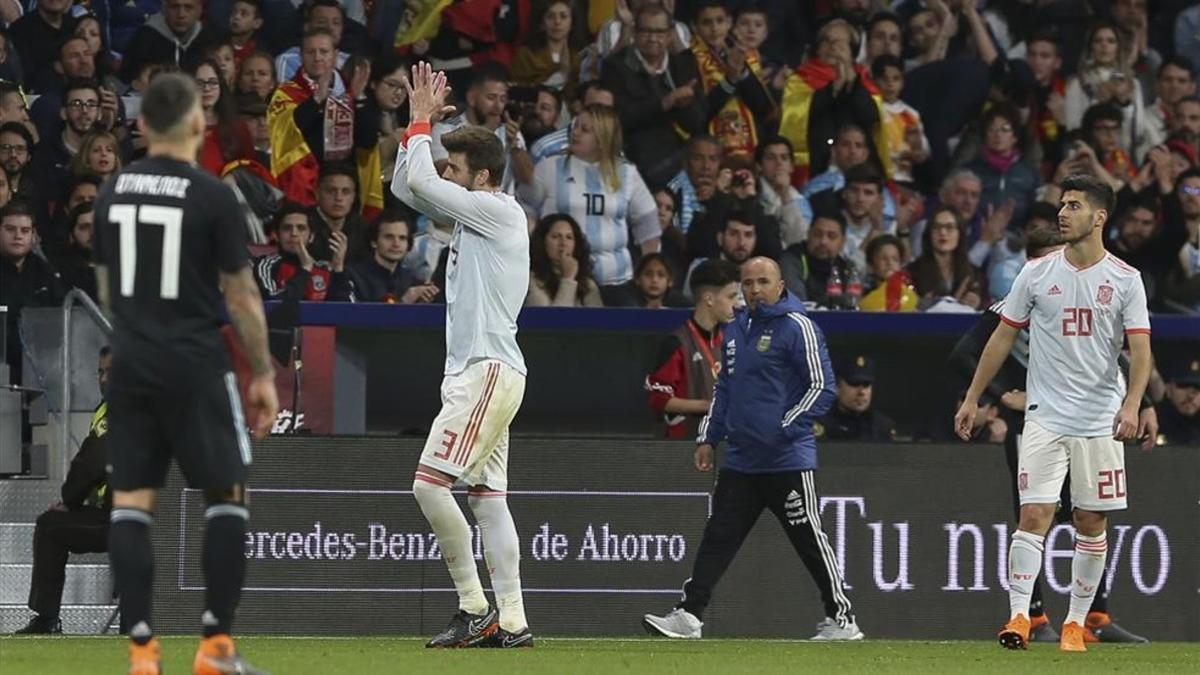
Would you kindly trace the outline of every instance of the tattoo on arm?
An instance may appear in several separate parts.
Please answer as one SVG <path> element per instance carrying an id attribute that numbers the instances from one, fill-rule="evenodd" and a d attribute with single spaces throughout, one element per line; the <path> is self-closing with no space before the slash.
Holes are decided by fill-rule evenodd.
<path id="1" fill-rule="evenodd" d="M 231 320 L 242 342 L 255 376 L 270 374 L 273 368 L 268 346 L 267 327 L 261 297 L 248 265 L 238 272 L 231 274 L 222 273 L 226 303 Z"/>

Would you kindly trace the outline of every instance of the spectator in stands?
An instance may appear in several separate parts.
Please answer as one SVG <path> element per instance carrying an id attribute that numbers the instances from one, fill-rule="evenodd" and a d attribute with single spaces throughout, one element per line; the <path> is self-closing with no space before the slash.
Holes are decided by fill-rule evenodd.
<path id="1" fill-rule="evenodd" d="M 329 262 L 315 259 L 310 250 L 314 243 L 314 235 L 308 211 L 300 205 L 286 204 L 278 211 L 274 225 L 277 252 L 260 257 L 254 264 L 255 275 L 265 298 L 303 301 L 352 301 L 349 277 L 343 272 L 349 237 L 344 232 L 336 231 L 330 235 L 329 249 L 331 253 Z"/>
<path id="2" fill-rule="evenodd" d="M 249 57 L 260 52 L 258 32 L 263 27 L 261 0 L 235 0 L 229 16 L 228 31 L 228 39 L 233 49 L 236 62 L 240 65 Z"/>
<path id="3" fill-rule="evenodd" d="M 708 413 L 719 366 L 718 357 L 722 349 L 722 324 L 732 321 L 740 296 L 740 275 L 738 267 L 727 261 L 714 260 L 702 263 L 692 274 L 690 292 L 695 299 L 692 316 L 683 325 L 662 341 L 655 371 L 646 377 L 645 385 L 652 411 L 664 421 L 666 438 L 696 438 L 700 420 Z"/>
<path id="4" fill-rule="evenodd" d="M 604 61 L 601 80 L 615 95 L 622 126 L 630 131 L 624 151 L 651 184 L 664 184 L 678 172 L 684 152 L 684 144 L 679 133 L 694 135 L 704 133 L 709 116 L 699 80 L 700 75 L 695 58 L 688 50 L 668 54 L 668 46 L 673 27 L 669 13 L 658 4 L 646 4 L 636 14 L 633 44 L 614 53 Z M 685 232 L 688 224 L 681 220 L 681 227 Z M 685 197 L 685 212 L 688 207 Z"/>
<path id="5" fill-rule="evenodd" d="M 864 130 L 851 122 L 839 128 L 834 138 L 830 154 L 829 167 L 822 173 L 813 177 L 804 184 L 803 196 L 813 204 L 810 208 L 827 210 L 840 207 L 837 192 L 845 188 L 845 172 L 852 167 L 871 162 L 870 142 Z M 897 215 L 896 203 L 890 191 L 884 191 L 884 216 L 895 221 Z"/>
<path id="6" fill-rule="evenodd" d="M 519 128 L 519 120 L 514 120 L 505 113 L 509 87 L 503 66 L 494 65 L 478 69 L 466 93 L 466 107 L 463 113 L 435 124 L 432 133 L 433 138 L 432 149 L 434 160 L 440 166 L 449 156 L 441 144 L 441 137 L 454 130 L 467 125 L 479 126 L 493 132 L 501 141 L 505 149 L 507 158 L 505 170 L 501 183 L 502 191 L 512 194 L 518 185 L 527 183 L 532 179 L 533 165 Z"/>
<path id="7" fill-rule="evenodd" d="M 696 269 L 707 260 L 724 260 L 739 266 L 751 257 L 757 248 L 757 234 L 755 224 L 749 214 L 739 211 L 732 211 L 724 215 L 724 227 L 716 233 L 718 255 L 712 258 L 694 260 L 689 268 L 687 278 L 684 284 L 684 289 L 690 289 L 690 280 Z"/>
<path id="8" fill-rule="evenodd" d="M 1197 92 L 1196 79 L 1192 70 L 1192 64 L 1183 57 L 1176 55 L 1164 61 L 1159 68 L 1155 85 L 1156 100 L 1148 107 L 1147 114 L 1150 118 L 1149 122 L 1156 141 L 1161 143 L 1175 128 L 1173 117 L 1175 108 L 1181 100 L 1195 96 Z"/>
<path id="9" fill-rule="evenodd" d="M 816 176 L 830 167 L 830 148 L 839 129 L 853 123 L 874 137 L 875 155 L 882 161 L 888 161 L 887 149 L 881 135 L 879 110 L 872 96 L 876 90 L 866 69 L 854 63 L 859 43 L 859 32 L 843 19 L 833 19 L 821 28 L 810 60 L 788 75 L 784 89 L 779 133 L 793 143 L 794 161 L 802 177 Z"/>
<path id="10" fill-rule="evenodd" d="M 221 176 L 223 168 L 229 163 L 241 159 L 249 159 L 254 157 L 254 142 L 248 129 L 237 117 L 237 104 L 221 76 L 217 63 L 206 58 L 192 66 L 189 70 L 197 85 L 206 122 L 205 138 L 200 153 L 200 166 L 216 176 Z"/>
<path id="11" fill-rule="evenodd" d="M 1111 4 L 1111 14 L 1115 24 L 1121 28 L 1124 39 L 1130 50 L 1130 67 L 1139 84 L 1141 90 L 1146 95 L 1142 102 L 1148 107 L 1153 99 L 1150 95 L 1154 88 L 1156 75 L 1163 63 L 1163 56 L 1149 43 L 1149 23 L 1146 0 L 1115 0 Z"/>
<path id="12" fill-rule="evenodd" d="M 0 212 L 0 304 L 7 307 L 7 336 L 18 336 L 19 316 L 24 307 L 55 307 L 60 305 L 66 293 L 61 281 L 44 258 L 33 253 L 39 241 L 32 207 L 23 201 L 12 200 Z M 6 359 L 13 370 L 13 382 L 20 382 L 21 342 L 18 338 L 7 341 Z"/>
<path id="13" fill-rule="evenodd" d="M 903 56 L 903 26 L 899 16 L 889 11 L 877 11 L 870 16 L 867 24 L 865 50 L 860 62 L 866 65 L 872 64 L 881 56 L 887 55 L 898 58 Z"/>
<path id="14" fill-rule="evenodd" d="M 1017 275 L 1026 262 L 1026 250 L 1036 241 L 1038 248 L 1044 248 L 1058 239 L 1058 207 L 1043 201 L 1032 203 L 1027 215 L 1022 236 L 1016 236 L 1011 232 L 994 246 L 988 261 L 987 273 L 988 283 L 988 295 L 992 298 L 999 299 L 1007 296 Z"/>
<path id="15" fill-rule="evenodd" d="M 550 0 L 541 7 L 540 13 L 535 13 L 530 37 L 527 44 L 518 49 L 512 63 L 511 75 L 513 83 L 524 86 L 545 85 L 561 91 L 567 98 L 573 98 L 580 79 L 580 45 L 572 43 L 572 29 L 573 15 L 571 2 L 567 0 Z"/>
<path id="16" fill-rule="evenodd" d="M 772 33 L 769 28 L 769 18 L 765 7 L 758 4 L 744 4 L 736 8 L 731 34 L 735 45 L 746 53 L 757 52 L 763 69 L 760 79 L 765 83 L 770 81 L 779 69 L 783 67 L 783 63 L 762 51 Z"/>
<path id="17" fill-rule="evenodd" d="M 348 51 L 342 51 L 341 46 L 345 25 L 345 12 L 337 0 L 316 0 L 305 4 L 303 30 L 305 35 L 317 30 L 327 31 L 336 50 L 336 68 L 340 70 L 345 64 L 350 55 Z M 277 57 L 275 63 L 275 73 L 280 81 L 292 80 L 303 65 L 302 45 L 289 48 Z"/>
<path id="18" fill-rule="evenodd" d="M 756 229 L 756 248 L 753 255 L 765 256 L 777 260 L 782 251 L 778 220 L 766 214 L 763 206 L 758 199 L 758 180 L 755 163 L 750 155 L 739 153 L 725 155 L 718 173 L 714 197 L 708 201 L 702 214 L 694 218 L 686 236 L 689 252 L 692 258 L 719 256 L 717 235 L 725 226 L 727 214 L 733 211 L 742 211 L 750 218 Z"/>
<path id="19" fill-rule="evenodd" d="M 68 36 L 62 43 L 52 67 L 43 71 L 37 84 L 38 97 L 31 107 L 29 113 L 37 128 L 40 136 L 48 137 L 54 134 L 60 121 L 60 114 L 64 101 L 64 89 L 71 80 L 95 80 L 95 67 L 87 41 L 83 38 Z"/>
<path id="20" fill-rule="evenodd" d="M 671 277 L 681 278 L 687 269 L 689 261 L 686 236 L 678 227 L 678 214 L 681 206 L 678 194 L 665 187 L 654 190 L 653 196 L 657 205 L 658 221 L 661 229 L 660 240 L 660 253 L 670 267 Z M 635 280 L 637 275 L 635 270 Z"/>
<path id="21" fill-rule="evenodd" d="M 92 131 L 82 138 L 79 150 L 71 159 L 69 166 L 70 174 L 74 176 L 93 175 L 103 181 L 121 169 L 122 164 L 119 152 L 119 144 L 115 135 L 111 131 Z"/>
<path id="22" fill-rule="evenodd" d="M 1005 217 L 1007 209 L 991 218 L 985 218 L 979 206 L 982 193 L 982 182 L 976 174 L 968 169 L 962 168 L 952 171 L 943 181 L 936 198 L 928 201 L 925 208 L 927 215 L 942 206 L 952 207 L 967 236 L 967 241 L 971 243 L 969 258 L 972 264 L 978 267 L 984 264 L 994 242 L 1002 236 L 1009 221 Z M 923 251 L 923 234 L 929 221 L 928 217 L 911 228 L 909 243 L 913 257 L 919 257 Z"/>
<path id="23" fill-rule="evenodd" d="M 875 379 L 874 361 L 870 357 L 859 355 L 838 365 L 835 369 L 837 377 L 837 396 L 835 404 L 814 427 L 814 435 L 819 438 L 823 437 L 830 440 L 853 440 L 888 443 L 895 439 L 896 430 L 894 420 L 873 407 L 873 386 Z"/>
<path id="24" fill-rule="evenodd" d="M 157 63 L 171 63 L 180 66 L 200 56 L 204 48 L 215 41 L 215 35 L 201 23 L 202 0 L 163 0 L 161 12 L 150 17 L 134 35 L 124 52 L 120 72 L 121 79 L 126 82 L 132 82 L 146 64 Z"/>
<path id="25" fill-rule="evenodd" d="M 845 186 L 841 191 L 841 209 L 847 226 L 845 243 L 842 255 L 853 263 L 856 268 L 863 269 L 866 263 L 865 249 L 873 238 L 882 234 L 897 234 L 896 220 L 885 213 L 884 195 L 885 191 L 883 177 L 869 164 L 865 163 L 850 168 L 845 175 Z"/>
<path id="26" fill-rule="evenodd" d="M 30 165 L 31 174 L 34 178 L 39 221 L 48 218 L 54 208 L 64 197 L 63 191 L 69 179 L 71 161 L 81 147 L 85 136 L 97 128 L 101 109 L 101 98 L 99 86 L 93 80 L 73 80 L 67 84 L 60 116 L 62 121 L 61 132 L 51 135 L 45 135 L 35 149 Z"/>
<path id="27" fill-rule="evenodd" d="M 55 263 L 61 275 L 64 288 L 78 288 L 88 294 L 93 300 L 97 300 L 97 285 L 92 238 L 93 232 L 94 212 L 90 201 L 76 206 L 69 211 L 66 220 L 67 240 L 62 255 L 56 256 Z"/>
<path id="28" fill-rule="evenodd" d="M 407 77 L 407 64 L 386 53 L 375 60 L 371 67 L 368 89 L 363 113 L 365 117 L 378 119 L 378 150 L 382 166 L 381 172 L 385 185 L 390 184 L 399 145 L 408 123 L 407 101 L 404 83 Z M 391 195 L 390 189 L 384 189 L 384 195 Z"/>
<path id="29" fill-rule="evenodd" d="M 691 306 L 690 302 L 676 289 L 676 279 L 681 278 L 681 273 L 675 271 L 666 257 L 659 252 L 640 257 L 634 271 L 634 280 L 638 307 L 650 309 Z"/>
<path id="30" fill-rule="evenodd" d="M 11 122 L 17 122 L 25 125 L 36 143 L 38 134 L 36 127 L 31 120 L 24 92 L 21 86 L 15 82 L 0 79 L 0 124 Z"/>
<path id="31" fill-rule="evenodd" d="M 269 126 L 267 120 L 267 101 L 251 94 L 235 96 L 237 107 L 237 116 L 239 123 L 245 127 L 253 144 L 253 151 L 250 158 L 262 166 L 267 176 L 270 176 L 270 154 L 271 148 Z"/>
<path id="32" fill-rule="evenodd" d="M 910 15 L 907 22 L 908 36 L 907 43 L 911 50 L 912 56 L 907 62 L 907 68 L 911 70 L 923 65 L 944 60 L 950 40 L 958 27 L 956 21 L 944 2 L 932 2 L 924 7 L 919 8 Z"/>
<path id="33" fill-rule="evenodd" d="M 412 250 L 405 256 L 403 264 L 405 269 L 409 270 L 418 282 L 430 282 L 435 279 L 442 254 L 448 249 L 453 235 L 453 226 L 433 221 L 423 232 L 416 235 L 413 241 Z"/>
<path id="34" fill-rule="evenodd" d="M 980 207 L 986 211 L 992 211 L 1005 207 L 1007 202 L 1012 202 L 1010 224 L 1018 226 L 1025 222 L 1027 210 L 1036 199 L 1036 192 L 1040 184 L 1037 168 L 1026 160 L 1026 141 L 1019 111 L 1005 103 L 991 107 L 984 115 L 980 124 L 983 140 L 979 156 L 965 166 L 981 180 Z"/>
<path id="35" fill-rule="evenodd" d="M 1071 173 L 1085 173 L 1101 178 L 1117 192 L 1122 186 L 1136 175 L 1137 167 L 1128 149 L 1121 145 L 1121 126 L 1122 114 L 1118 106 L 1108 103 L 1100 103 L 1088 109 L 1083 120 L 1082 137 L 1071 145 L 1071 150 L 1065 160 L 1059 165 L 1053 182 L 1058 183 Z"/>
<path id="36" fill-rule="evenodd" d="M 34 199 L 34 183 L 33 172 L 29 170 L 31 162 L 31 152 L 35 145 L 32 134 L 24 124 L 17 122 L 6 122 L 0 125 L 0 161 L 7 176 L 11 197 L 29 200 Z"/>
<path id="37" fill-rule="evenodd" d="M 872 64 L 872 75 L 880 90 L 884 102 L 882 108 L 882 127 L 890 153 L 890 162 L 893 169 L 893 179 L 899 183 L 913 184 L 913 168 L 930 157 L 929 142 L 925 135 L 919 112 L 900 98 L 904 85 L 904 74 L 903 63 L 899 57 L 886 54 L 877 58 Z"/>
<path id="38" fill-rule="evenodd" d="M 1027 99 L 1028 121 L 1033 140 L 1040 151 L 1041 171 L 1042 177 L 1049 178 L 1062 158 L 1064 139 L 1066 135 L 1065 100 L 1065 81 L 1061 74 L 1062 62 L 1060 47 L 1053 32 L 1044 31 L 1034 35 L 1027 40 L 1025 60 L 1033 76 L 1033 82 Z"/>
<path id="39" fill-rule="evenodd" d="M 895 274 L 904 270 L 904 248 L 902 240 L 891 234 L 881 234 L 870 241 L 867 245 L 865 252 L 868 274 L 864 282 L 864 294 L 884 284 Z"/>
<path id="40" fill-rule="evenodd" d="M 341 233 L 350 244 L 352 258 L 357 256 L 367 224 L 354 208 L 357 191 L 356 181 L 357 177 L 353 168 L 344 163 L 328 163 L 322 167 L 317 188 L 317 203 L 309 211 L 314 238 L 311 250 L 317 260 L 330 260 L 333 253 L 333 233 Z"/>
<path id="41" fill-rule="evenodd" d="M 94 77 L 101 82 L 102 86 L 115 92 L 121 92 L 125 87 L 117 77 L 117 66 L 101 23 L 97 16 L 91 12 L 77 16 L 72 35 L 83 39 L 87 42 L 94 68 Z"/>
<path id="42" fill-rule="evenodd" d="M 531 234 L 530 256 L 531 262 L 530 286 L 525 302 L 526 306 L 589 307 L 604 306 L 599 289 L 592 277 L 590 248 L 587 240 L 578 223 L 571 216 L 563 214 L 551 214 L 541 218 Z"/>
<path id="43" fill-rule="evenodd" d="M 604 23 L 596 32 L 596 41 L 590 48 L 594 53 L 594 60 L 600 64 L 619 51 L 635 43 L 638 36 L 637 17 L 646 7 L 663 5 L 663 0 L 617 0 L 615 16 Z M 669 21 L 667 32 L 663 34 L 666 49 L 672 54 L 684 51 L 692 42 L 692 34 L 686 22 Z M 669 8 L 666 16 L 671 17 Z"/>
<path id="44" fill-rule="evenodd" d="M 1001 415 L 1001 409 L 996 400 L 990 393 L 984 392 L 980 398 L 976 415 L 973 421 L 971 435 L 969 443 L 992 444 L 1004 443 L 1008 430 L 1007 422 Z M 955 437 L 954 432 L 949 425 L 944 425 L 944 429 L 940 427 L 934 431 L 934 441 L 946 442 Z M 960 406 L 965 392 L 961 392 L 955 405 Z"/>
<path id="45" fill-rule="evenodd" d="M 529 150 L 530 155 L 535 164 L 546 157 L 566 153 L 569 146 L 570 123 L 562 127 L 550 132 L 538 139 L 532 144 Z M 592 81 L 583 84 L 579 89 L 580 98 L 572 103 L 574 115 L 589 105 L 603 105 L 611 108 L 615 106 L 615 98 L 613 92 L 599 81 Z"/>
<path id="46" fill-rule="evenodd" d="M 691 49 L 697 64 L 701 89 L 705 97 L 705 107 L 708 117 L 708 132 L 718 139 L 726 153 L 753 156 L 759 136 L 759 124 L 756 119 L 765 119 L 773 114 L 774 104 L 762 80 L 764 74 L 758 50 L 740 47 L 731 37 L 732 17 L 729 9 L 718 0 L 701 0 L 697 4 L 693 27 L 694 36 Z"/>
<path id="47" fill-rule="evenodd" d="M 1109 103 L 1116 107 L 1122 115 L 1122 124 L 1118 137 L 1133 156 L 1138 156 L 1136 140 L 1144 139 L 1147 116 L 1141 87 L 1132 70 L 1132 50 L 1118 27 L 1114 23 L 1101 21 L 1094 25 L 1087 38 L 1087 48 L 1080 62 L 1077 73 L 1069 79 L 1066 87 L 1064 112 L 1068 129 L 1077 129 L 1084 125 L 1084 114 L 1091 106 L 1101 103 Z"/>
<path id="48" fill-rule="evenodd" d="M 277 81 L 273 63 L 269 55 L 263 52 L 255 52 L 245 57 L 239 64 L 236 91 L 240 94 L 252 94 L 264 99 L 269 99 L 277 85 Z"/>
<path id="49" fill-rule="evenodd" d="M 51 68 L 56 58 L 59 46 L 66 37 L 70 35 L 73 27 L 73 19 L 68 15 L 74 0 L 40 0 L 34 11 L 27 13 L 9 27 L 8 34 L 18 55 L 25 72 L 24 84 L 28 87 L 39 81 L 45 71 Z"/>
<path id="50" fill-rule="evenodd" d="M 365 213 L 383 207 L 382 185 L 377 148 L 377 119 L 371 119 L 364 106 L 356 107 L 353 95 L 344 79 L 334 68 L 334 35 L 325 29 L 313 28 L 302 40 L 301 68 L 294 77 L 281 83 L 273 95 L 267 112 L 271 136 L 271 170 L 288 200 L 305 205 L 312 205 L 318 176 L 324 163 L 352 160 L 356 164 L 360 203 Z"/>
<path id="51" fill-rule="evenodd" d="M 791 183 L 794 170 L 792 146 L 786 138 L 775 136 L 760 142 L 756 151 L 756 159 L 759 175 L 758 191 L 760 204 L 765 215 L 776 219 L 779 224 L 781 244 L 784 248 L 803 242 L 806 238 L 809 224 L 812 218 L 812 208 L 809 202 Z"/>
<path id="52" fill-rule="evenodd" d="M 1173 30 L 1175 53 L 1188 59 L 1193 64 L 1193 74 L 1195 78 L 1200 79 L 1200 6 L 1194 6 L 1179 13 L 1176 18 Z"/>
<path id="53" fill-rule="evenodd" d="M 226 91 L 232 91 L 236 85 L 237 71 L 237 65 L 232 46 L 227 42 L 219 42 L 208 45 L 203 51 L 201 58 L 214 64 Z"/>
<path id="54" fill-rule="evenodd" d="M 521 107 L 521 131 L 529 147 L 529 152 L 535 164 L 538 160 L 534 155 L 534 148 L 542 138 L 558 129 L 560 119 L 570 119 L 565 107 L 565 102 L 561 91 L 544 85 L 539 85 L 532 88 L 533 100 L 518 103 Z"/>
<path id="55" fill-rule="evenodd" d="M 680 197 L 681 208 L 677 213 L 678 226 L 683 233 L 687 233 L 694 221 L 713 206 L 713 201 L 723 198 L 717 188 L 717 182 L 721 167 L 722 150 L 719 141 L 714 137 L 706 135 L 697 135 L 688 140 L 685 168 L 674 176 L 668 184 L 668 188 Z"/>
<path id="56" fill-rule="evenodd" d="M 0 169 L 0 210 L 12 199 L 12 193 L 8 181 L 7 173 Z"/>
<path id="57" fill-rule="evenodd" d="M 821 307 L 836 308 L 841 305 L 841 298 L 852 275 L 857 273 L 852 264 L 841 255 L 844 248 L 846 236 L 846 224 L 840 212 L 817 212 L 809 229 L 806 241 L 787 248 L 779 262 L 787 290 L 801 300 L 811 302 Z"/>
<path id="58" fill-rule="evenodd" d="M 967 253 L 967 245 L 956 210 L 948 206 L 940 206 L 933 212 L 923 235 L 922 253 L 908 267 L 916 293 L 922 297 L 921 308 L 926 308 L 948 296 L 960 304 L 973 309 L 980 309 L 983 303 L 982 292 L 977 270 L 970 263 Z"/>
<path id="59" fill-rule="evenodd" d="M 101 399 L 92 415 L 89 432 L 71 461 L 61 492 L 61 497 L 36 519 L 33 536 L 33 555 L 28 606 L 35 614 L 16 634 L 57 634 L 62 632 L 60 613 L 69 555 L 107 551 L 111 500 L 107 482 L 107 387 L 112 365 L 112 350 L 105 345 L 99 350 L 98 367 L 98 381 Z"/>
<path id="60" fill-rule="evenodd" d="M 1200 445 L 1200 360 L 1192 356 L 1167 374 L 1167 381 L 1164 401 L 1159 406 L 1160 433 L 1164 442 L 1170 445 Z"/>
<path id="61" fill-rule="evenodd" d="M 347 266 L 347 273 L 352 284 L 354 301 L 410 304 L 432 302 L 439 293 L 438 286 L 426 283 L 420 283 L 400 264 L 408 252 L 411 239 L 411 226 L 409 221 L 400 211 L 384 210 L 367 228 L 366 237 L 370 247 L 370 254 Z"/>
<path id="62" fill-rule="evenodd" d="M 532 184 L 522 187 L 522 199 L 542 216 L 557 213 L 571 215 L 576 221 L 589 224 L 584 234 L 591 248 L 593 274 L 606 306 L 632 306 L 636 301 L 632 288 L 633 262 L 630 250 L 630 239 L 646 254 L 658 251 L 661 228 L 658 223 L 656 204 L 637 169 L 621 156 L 623 141 L 620 121 L 612 107 L 592 106 L 581 111 L 572 127 L 569 151 L 565 156 L 546 158 L 537 166 Z"/>
<path id="63" fill-rule="evenodd" d="M 162 7 L 162 0 L 127 0 L 122 3 L 107 1 L 93 2 L 89 4 L 101 25 L 101 33 L 107 37 L 114 55 L 118 57 L 126 52 L 129 43 L 136 33 L 145 23 L 147 18 L 160 11 Z"/>
<path id="64" fill-rule="evenodd" d="M 1185 239 L 1175 250 L 1168 249 L 1169 255 L 1177 264 L 1167 278 L 1166 295 L 1168 300 L 1192 311 L 1200 311 L 1200 169 L 1194 168 L 1182 173 L 1177 181 L 1174 199 L 1168 199 L 1164 227 Z M 1178 311 L 1180 307 L 1175 307 L 1172 311 Z"/>

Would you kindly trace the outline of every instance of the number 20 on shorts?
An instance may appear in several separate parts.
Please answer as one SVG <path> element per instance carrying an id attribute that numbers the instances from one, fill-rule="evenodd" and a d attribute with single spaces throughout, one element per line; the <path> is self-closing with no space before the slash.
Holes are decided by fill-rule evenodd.
<path id="1" fill-rule="evenodd" d="M 1126 491 L 1124 469 L 1116 469 L 1114 470 L 1105 470 L 1099 471 L 1098 496 L 1099 499 L 1117 499 L 1126 497 Z"/>

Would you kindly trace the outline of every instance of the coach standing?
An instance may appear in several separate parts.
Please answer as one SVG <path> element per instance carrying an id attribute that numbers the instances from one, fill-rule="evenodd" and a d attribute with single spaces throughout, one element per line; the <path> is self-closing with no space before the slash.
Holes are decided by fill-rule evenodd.
<path id="1" fill-rule="evenodd" d="M 765 507 L 774 513 L 820 590 L 826 613 L 813 640 L 862 640 L 832 549 L 822 529 L 814 476 L 817 463 L 812 423 L 828 410 L 834 398 L 834 376 L 821 330 L 806 316 L 802 303 L 786 292 L 778 265 L 767 257 L 748 260 L 741 268 L 742 291 L 748 304 L 725 329 L 721 367 L 709 413 L 702 423 L 694 462 L 700 471 L 712 470 L 714 445 L 725 439 L 728 443 L 724 464 L 719 473 L 709 517 L 690 580 L 685 583 L 683 600 L 665 616 L 645 615 L 643 623 L 649 633 L 675 638 L 701 638 L 702 616 L 715 587 Z"/>

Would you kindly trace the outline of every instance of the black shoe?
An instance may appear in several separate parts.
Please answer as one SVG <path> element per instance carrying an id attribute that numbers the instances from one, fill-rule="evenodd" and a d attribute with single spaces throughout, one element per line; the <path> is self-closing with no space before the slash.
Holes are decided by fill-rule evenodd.
<path id="1" fill-rule="evenodd" d="M 62 627 L 61 620 L 57 617 L 44 617 L 40 615 L 35 615 L 27 624 L 26 626 L 14 632 L 13 635 L 37 635 L 62 634 Z"/>
<path id="2" fill-rule="evenodd" d="M 1030 636 L 1030 642 L 1048 643 L 1052 643 L 1056 644 L 1060 642 L 1060 637 L 1058 633 L 1049 621 L 1043 621 L 1038 623 L 1031 629 Z"/>
<path id="3" fill-rule="evenodd" d="M 1148 638 L 1130 632 L 1114 622 L 1110 620 L 1098 626 L 1096 621 L 1088 621 L 1086 629 L 1092 633 L 1101 643 L 1125 643 L 1142 644 L 1150 642 Z"/>
<path id="4" fill-rule="evenodd" d="M 452 648 L 473 647 L 498 631 L 498 612 L 493 608 L 489 608 L 484 614 L 476 615 L 460 610 L 453 616 L 445 630 L 437 635 L 426 644 L 426 648 Z"/>
<path id="5" fill-rule="evenodd" d="M 478 647 L 487 648 L 532 648 L 534 645 L 534 637 L 528 627 L 527 627 L 516 633 L 511 633 L 501 628 L 497 629 L 491 636 L 477 645 Z"/>

